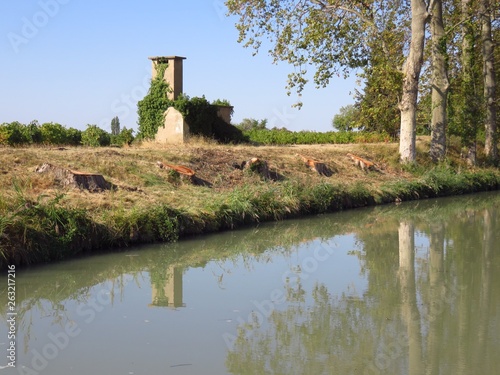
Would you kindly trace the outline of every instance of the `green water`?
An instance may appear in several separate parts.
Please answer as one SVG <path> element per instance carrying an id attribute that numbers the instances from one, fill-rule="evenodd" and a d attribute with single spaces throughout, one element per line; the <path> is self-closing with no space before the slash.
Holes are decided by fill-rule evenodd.
<path id="1" fill-rule="evenodd" d="M 9 312 L 6 271 L 1 278 L 0 296 L 3 307 L 0 322 L 0 367 L 9 364 L 10 333 L 15 333 L 15 366 L 1 369 L 0 374 L 88 375 L 197 374 L 498 374 L 500 367 L 500 193 L 474 195 L 364 209 L 285 222 L 265 224 L 258 227 L 184 240 L 176 244 L 146 246 L 109 254 L 28 269 L 15 271 L 15 310 Z"/>

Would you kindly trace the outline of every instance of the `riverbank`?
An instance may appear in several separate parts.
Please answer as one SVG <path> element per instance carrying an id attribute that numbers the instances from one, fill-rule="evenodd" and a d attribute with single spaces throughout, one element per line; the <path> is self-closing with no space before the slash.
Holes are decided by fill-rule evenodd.
<path id="1" fill-rule="evenodd" d="M 289 146 L 235 146 L 196 142 L 181 146 L 160 147 L 156 145 L 126 148 L 0 148 L 0 237 L 1 267 L 5 268 L 7 264 L 26 265 L 63 259 L 77 255 L 141 243 L 176 240 L 189 235 L 226 230 L 253 223 L 385 203 L 494 190 L 500 188 L 500 172 L 493 168 L 467 168 L 457 148 L 450 147 L 447 163 L 435 166 L 427 163 L 428 138 L 421 138 L 418 143 L 419 167 L 401 167 L 398 162 L 398 145 L 394 143 L 341 145 Z M 52 173 L 36 173 L 34 169 L 45 162 L 70 170 L 100 174 L 114 187 L 99 193 L 61 185 Z M 195 182 L 166 169 L 157 168 L 156 161 L 189 167 L 197 173 Z M 307 168 L 298 154 L 321 161 L 331 172 L 330 176 L 323 176 Z M 377 170 L 365 171 L 354 164 L 346 153 L 355 154 L 376 163 Z M 269 173 L 261 174 L 254 168 L 241 168 L 242 163 L 256 158 L 267 163 Z"/>

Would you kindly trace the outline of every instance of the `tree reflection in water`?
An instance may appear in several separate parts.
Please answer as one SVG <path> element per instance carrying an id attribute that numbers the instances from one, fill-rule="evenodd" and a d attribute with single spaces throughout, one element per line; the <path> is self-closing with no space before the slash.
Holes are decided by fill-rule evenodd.
<path id="1" fill-rule="evenodd" d="M 282 309 L 274 309 L 266 321 L 240 326 L 233 348 L 227 353 L 226 366 L 230 372 L 236 374 L 459 374 L 495 374 L 500 365 L 500 346 L 498 334 L 500 324 L 499 299 L 491 297 L 500 295 L 499 249 L 500 235 L 498 201 L 489 207 L 477 210 L 472 208 L 454 210 L 453 215 L 442 213 L 437 216 L 430 205 L 426 214 L 387 216 L 382 224 L 356 232 L 361 248 L 357 253 L 369 282 L 367 290 L 360 296 L 350 294 L 332 295 L 325 284 L 319 282 L 310 290 L 305 290 L 300 282 L 286 286 L 287 300 Z"/>

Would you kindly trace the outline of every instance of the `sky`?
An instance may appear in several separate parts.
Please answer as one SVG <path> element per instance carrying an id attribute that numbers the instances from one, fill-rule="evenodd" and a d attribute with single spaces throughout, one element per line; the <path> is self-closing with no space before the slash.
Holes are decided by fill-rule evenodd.
<path id="1" fill-rule="evenodd" d="M 122 127 L 137 129 L 137 102 L 143 98 L 149 88 L 151 76 L 151 62 L 149 56 L 183 56 L 184 93 L 191 97 L 204 95 L 208 100 L 227 99 L 234 107 L 233 123 L 239 123 L 243 118 L 267 119 L 270 127 L 277 126 L 296 131 L 301 130 L 326 131 L 333 130 L 331 122 L 340 107 L 353 103 L 352 93 L 356 87 L 356 76 L 334 78 L 326 89 L 317 89 L 311 80 L 301 96 L 302 110 L 291 107 L 299 98 L 295 95 L 288 96 L 285 88 L 288 74 L 294 69 L 285 63 L 274 65 L 265 48 L 255 56 L 237 42 L 236 17 L 227 17 L 223 0 L 142 1 L 93 0 L 1 0 L 0 5 L 0 123 L 18 121 L 25 124 L 36 119 L 39 123 L 54 122 L 84 130 L 87 124 L 96 124 L 109 132 L 112 117 L 118 116 Z"/>

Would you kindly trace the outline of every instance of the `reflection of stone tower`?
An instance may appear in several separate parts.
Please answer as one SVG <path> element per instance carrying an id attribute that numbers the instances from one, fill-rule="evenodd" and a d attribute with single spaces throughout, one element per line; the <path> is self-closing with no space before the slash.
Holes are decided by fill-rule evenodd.
<path id="1" fill-rule="evenodd" d="M 168 65 L 163 77 L 165 81 L 169 84 L 172 91 L 168 93 L 168 99 L 175 100 L 183 91 L 183 60 L 187 58 L 184 57 L 176 56 L 157 56 L 148 58 L 152 61 L 152 76 L 153 80 L 157 75 L 157 71 L 156 69 L 158 64 L 168 63 Z"/>
<path id="2" fill-rule="evenodd" d="M 183 300 L 183 271 L 181 267 L 169 266 L 165 273 L 166 275 L 166 281 L 162 288 L 158 285 L 152 284 L 152 303 L 147 306 L 152 307 L 185 307 Z"/>

